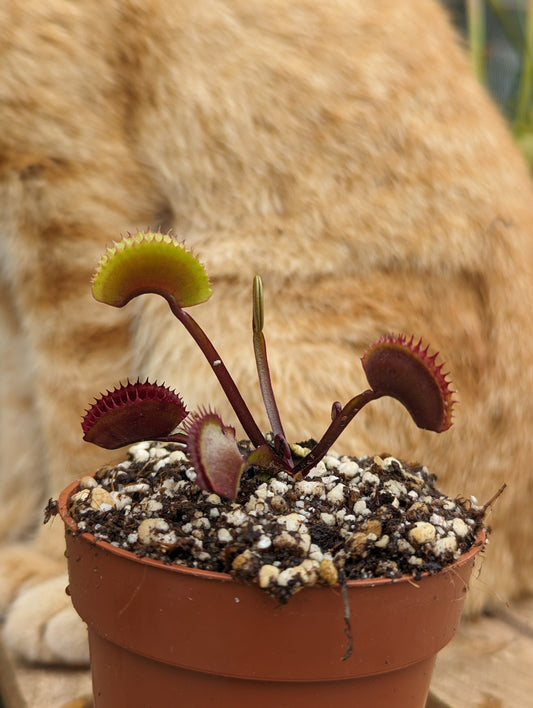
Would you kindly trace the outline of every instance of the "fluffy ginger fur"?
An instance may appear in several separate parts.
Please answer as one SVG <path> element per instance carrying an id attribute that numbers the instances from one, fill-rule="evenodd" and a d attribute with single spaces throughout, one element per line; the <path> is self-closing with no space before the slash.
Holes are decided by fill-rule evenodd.
<path id="1" fill-rule="evenodd" d="M 266 295 L 266 333 L 275 387 L 290 440 L 319 437 L 327 425 L 332 401 L 345 401 L 364 386 L 359 358 L 368 342 L 389 331 L 418 335 L 440 352 L 453 376 L 459 402 L 453 428 L 442 436 L 418 430 L 398 403 L 383 400 L 368 407 L 339 440 L 336 450 L 353 454 L 385 452 L 426 463 L 447 492 L 488 500 L 505 481 L 509 487 L 488 517 L 493 530 L 480 577 L 471 583 L 471 613 L 533 591 L 533 517 L 531 510 L 533 439 L 533 350 L 530 333 L 533 310 L 533 191 L 527 169 L 495 107 L 472 76 L 466 56 L 441 7 L 427 0 L 270 0 L 80 0 L 30 0 L 0 5 L 0 346 L 1 350 L 0 601 L 8 644 L 21 655 L 37 661 L 86 661 L 83 629 L 61 588 L 65 587 L 61 522 L 41 528 L 43 505 L 67 484 L 114 457 L 81 441 L 80 416 L 94 395 L 121 380 L 147 374 L 179 389 L 190 406 L 213 403 L 228 422 L 234 419 L 210 370 L 161 300 L 148 295 L 117 311 L 92 301 L 88 282 L 100 253 L 126 229 L 170 228 L 194 248 L 212 276 L 214 297 L 195 314 L 215 342 L 254 412 L 261 410 L 250 341 L 251 276 L 262 274 Z"/>

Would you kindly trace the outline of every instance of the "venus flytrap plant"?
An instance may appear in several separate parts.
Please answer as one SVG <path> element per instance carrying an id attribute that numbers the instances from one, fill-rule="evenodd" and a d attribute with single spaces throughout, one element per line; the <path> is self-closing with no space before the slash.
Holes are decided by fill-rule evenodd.
<path id="1" fill-rule="evenodd" d="M 155 293 L 166 299 L 172 312 L 194 339 L 212 368 L 253 447 L 253 451 L 244 458 L 237 444 L 234 428 L 225 425 L 215 411 L 205 409 L 189 414 L 179 394 L 161 384 L 145 382 L 128 383 L 100 396 L 87 411 L 82 423 L 85 440 L 110 449 L 146 440 L 170 441 L 185 444 L 200 487 L 231 499 L 236 498 L 242 473 L 252 465 L 272 474 L 281 469 L 303 477 L 320 461 L 359 411 L 369 402 L 385 396 L 396 398 L 403 404 L 419 427 L 441 433 L 452 425 L 453 400 L 449 382 L 436 362 L 437 354 L 432 355 L 411 337 L 389 335 L 381 338 L 367 349 L 361 360 L 370 388 L 349 400 L 344 406 L 337 402 L 332 406 L 332 421 L 323 436 L 307 455 L 296 461 L 284 432 L 270 377 L 265 338 L 263 333 L 264 311 L 262 281 L 257 275 L 253 283 L 253 345 L 262 397 L 272 430 L 273 442 L 269 442 L 260 430 L 222 359 L 205 333 L 186 308 L 205 302 L 212 295 L 207 274 L 195 255 L 172 235 L 149 232 L 133 235 L 129 234 L 109 249 L 100 261 L 92 281 L 93 295 L 98 301 L 121 308 L 137 295 Z"/>

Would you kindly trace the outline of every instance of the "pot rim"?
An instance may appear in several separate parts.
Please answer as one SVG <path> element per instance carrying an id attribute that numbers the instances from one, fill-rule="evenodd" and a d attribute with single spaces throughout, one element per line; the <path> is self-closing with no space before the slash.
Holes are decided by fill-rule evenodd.
<path id="1" fill-rule="evenodd" d="M 295 595 L 287 605 L 274 606 L 271 598 L 255 584 L 238 582 L 229 574 L 167 564 L 151 558 L 145 558 L 79 531 L 66 510 L 70 496 L 80 485 L 75 481 L 61 493 L 58 505 L 66 530 L 70 593 L 75 609 L 88 625 L 90 633 L 147 660 L 208 674 L 233 678 L 291 682 L 344 680 L 359 677 L 371 677 L 404 668 L 428 660 L 450 641 L 457 630 L 476 556 L 485 545 L 485 530 L 481 528 L 471 548 L 437 574 L 424 573 L 419 581 L 406 574 L 397 579 L 377 578 L 347 581 L 345 587 L 314 585 Z M 352 632 L 346 625 L 347 605 L 351 616 L 350 621 L 360 649 L 343 661 Z M 260 658 L 249 648 L 257 645 L 258 630 L 263 644 L 274 648 Z M 236 626 L 240 628 L 238 646 L 228 653 L 227 638 L 234 635 Z M 378 618 L 387 640 L 385 654 L 376 623 Z M 176 617 L 178 624 L 168 620 Z"/>
<path id="2" fill-rule="evenodd" d="M 144 565 L 215 581 L 237 583 L 231 575 L 226 573 L 195 568 L 183 565 L 174 565 L 148 557 L 138 556 L 131 551 L 115 546 L 107 541 L 98 539 L 92 534 L 88 532 L 78 532 L 76 521 L 69 515 L 68 506 L 69 499 L 79 488 L 80 481 L 76 480 L 63 489 L 58 498 L 58 512 L 68 532 L 81 536 L 95 546 L 130 561 Z M 454 571 L 459 566 L 463 565 L 483 551 L 487 542 L 487 529 L 482 526 L 478 531 L 475 539 L 470 548 L 451 563 L 445 566 L 437 573 L 431 573 L 427 571 L 421 574 L 420 579 Z M 387 578 L 383 577 L 347 580 L 345 584 L 349 587 L 356 586 L 362 588 L 388 585 L 408 582 L 417 584 L 418 580 L 414 579 L 412 575 L 406 574 L 396 578 Z M 306 590 L 315 590 L 324 586 L 312 586 Z M 338 583 L 333 587 L 340 587 Z"/>

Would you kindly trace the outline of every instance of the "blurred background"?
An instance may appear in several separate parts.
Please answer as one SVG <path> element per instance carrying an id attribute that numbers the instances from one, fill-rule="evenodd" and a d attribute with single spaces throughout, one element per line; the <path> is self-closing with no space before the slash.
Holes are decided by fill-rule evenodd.
<path id="1" fill-rule="evenodd" d="M 441 0 L 448 10 L 467 43 L 475 73 L 480 81 L 485 84 L 510 124 L 513 134 L 533 169 L 533 0 Z"/>

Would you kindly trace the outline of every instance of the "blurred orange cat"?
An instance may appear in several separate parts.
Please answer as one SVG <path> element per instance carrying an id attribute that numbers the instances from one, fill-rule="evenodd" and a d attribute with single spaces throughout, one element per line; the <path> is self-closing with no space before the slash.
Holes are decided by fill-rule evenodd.
<path id="1" fill-rule="evenodd" d="M 494 529 L 480 578 L 472 583 L 471 612 L 533 590 L 533 516 L 531 512 L 533 441 L 533 351 L 530 332 L 533 309 L 533 190 L 528 171 L 497 110 L 471 75 L 468 61 L 440 5 L 426 0 L 397 1 L 237 0 L 27 1 L 0 5 L 0 345 L 1 349 L 0 602 L 8 644 L 23 656 L 40 661 L 82 663 L 88 658 L 84 630 L 66 597 L 61 523 L 40 530 L 43 507 L 63 486 L 111 459 L 111 455 L 81 441 L 80 417 L 94 394 L 129 376 L 149 375 L 177 388 L 191 405 L 213 403 L 229 421 L 222 394 L 193 345 L 177 326 L 170 326 L 165 304 L 150 295 L 117 312 L 91 300 L 89 280 L 100 253 L 126 229 L 169 228 L 189 242 L 213 276 L 214 298 L 197 313 L 256 413 L 260 411 L 249 333 L 251 278 L 260 273 L 267 293 L 266 330 L 275 388 L 291 440 L 320 435 L 328 421 L 332 400 L 346 401 L 363 383 L 358 359 L 368 342 L 389 331 L 418 334 L 439 351 L 451 370 L 459 401 L 454 428 L 442 436 L 416 430 L 400 405 L 385 400 L 363 413 L 335 447 L 352 454 L 389 452 L 404 459 L 425 461 L 447 492 L 488 500 L 505 481 L 509 487 L 488 519 Z"/>

